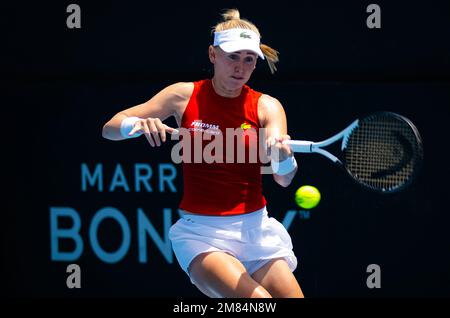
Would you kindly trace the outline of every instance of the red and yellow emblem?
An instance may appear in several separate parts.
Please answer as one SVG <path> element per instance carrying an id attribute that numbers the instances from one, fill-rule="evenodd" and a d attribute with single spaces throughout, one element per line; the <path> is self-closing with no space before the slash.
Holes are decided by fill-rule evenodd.
<path id="1" fill-rule="evenodd" d="M 242 123 L 240 127 L 245 131 L 246 130 L 251 128 L 253 127 L 249 124 L 245 122 L 243 123 Z"/>

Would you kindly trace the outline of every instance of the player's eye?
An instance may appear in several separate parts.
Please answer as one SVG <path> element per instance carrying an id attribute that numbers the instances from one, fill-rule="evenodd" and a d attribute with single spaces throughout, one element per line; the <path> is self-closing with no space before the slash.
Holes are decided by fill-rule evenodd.
<path id="1" fill-rule="evenodd" d="M 229 54 L 229 58 L 234 61 L 238 61 L 239 59 L 239 55 L 235 54 L 231 54 L 230 56 Z"/>
<path id="2" fill-rule="evenodd" d="M 255 60 L 255 58 L 251 56 L 248 56 L 244 59 L 245 63 L 249 64 L 252 64 Z"/>

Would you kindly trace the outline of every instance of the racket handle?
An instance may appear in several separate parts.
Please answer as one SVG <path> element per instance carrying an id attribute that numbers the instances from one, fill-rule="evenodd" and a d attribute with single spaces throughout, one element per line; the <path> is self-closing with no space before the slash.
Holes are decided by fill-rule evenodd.
<path id="1" fill-rule="evenodd" d="M 306 153 L 310 153 L 312 152 L 312 148 L 313 142 L 309 141 L 297 140 L 286 140 L 282 143 L 289 146 L 293 152 Z"/>

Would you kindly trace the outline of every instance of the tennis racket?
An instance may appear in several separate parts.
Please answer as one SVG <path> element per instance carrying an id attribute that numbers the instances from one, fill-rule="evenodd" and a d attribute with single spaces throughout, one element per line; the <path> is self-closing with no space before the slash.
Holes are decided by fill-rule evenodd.
<path id="1" fill-rule="evenodd" d="M 363 186 L 382 193 L 391 193 L 404 189 L 416 176 L 423 160 L 423 150 L 422 141 L 418 131 L 412 122 L 403 116 L 390 112 L 378 112 L 356 120 L 341 132 L 330 138 L 320 142 L 315 142 L 299 140 L 289 140 L 282 143 L 289 145 L 293 152 L 306 153 L 317 153 L 326 157 L 345 169 L 356 182 Z M 343 139 L 341 145 L 342 155 L 340 159 L 323 148 Z"/>

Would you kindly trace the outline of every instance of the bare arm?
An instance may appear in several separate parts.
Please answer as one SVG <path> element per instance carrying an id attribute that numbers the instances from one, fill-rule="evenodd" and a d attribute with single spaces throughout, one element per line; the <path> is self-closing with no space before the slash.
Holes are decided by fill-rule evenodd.
<path id="1" fill-rule="evenodd" d="M 128 117 L 139 117 L 144 121 L 136 123 L 136 131 L 141 130 L 147 138 L 153 147 L 152 141 L 158 145 L 160 134 L 162 141 L 165 141 L 165 135 L 166 131 L 170 133 L 174 130 L 161 122 L 171 116 L 175 116 L 178 121 L 193 91 L 193 83 L 177 83 L 166 87 L 148 101 L 144 103 L 131 107 L 120 112 L 115 115 L 103 126 L 102 135 L 105 138 L 111 140 L 121 140 L 125 139 L 120 132 L 120 128 L 122 121 Z"/>
<path id="2" fill-rule="evenodd" d="M 283 161 L 293 156 L 293 154 L 289 146 L 282 144 L 282 141 L 290 138 L 287 134 L 287 124 L 286 115 L 280 102 L 276 99 L 268 95 L 262 95 L 258 102 L 258 115 L 262 127 L 266 128 L 266 144 L 272 153 L 278 153 L 278 158 L 272 157 L 272 160 Z M 292 181 L 298 169 L 296 167 L 293 171 L 285 175 L 279 175 L 275 173 L 273 174 L 275 182 L 286 188 Z"/>

